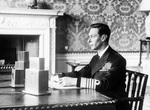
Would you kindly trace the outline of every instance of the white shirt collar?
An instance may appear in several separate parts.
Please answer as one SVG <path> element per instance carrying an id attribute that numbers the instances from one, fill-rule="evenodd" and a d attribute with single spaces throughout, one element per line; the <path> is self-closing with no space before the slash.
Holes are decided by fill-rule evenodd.
<path id="1" fill-rule="evenodd" d="M 101 58 L 102 56 L 105 52 L 106 52 L 107 48 L 108 50 L 109 44 L 105 49 L 100 52 L 98 50 L 98 54 Z"/>

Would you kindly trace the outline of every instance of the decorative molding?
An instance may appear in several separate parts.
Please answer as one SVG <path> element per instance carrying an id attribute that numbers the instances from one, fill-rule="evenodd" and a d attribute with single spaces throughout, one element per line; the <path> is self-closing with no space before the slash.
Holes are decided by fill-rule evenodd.
<path id="1" fill-rule="evenodd" d="M 77 106 L 77 108 L 82 107 L 84 108 L 90 106 L 90 107 L 93 106 L 101 106 L 108 105 L 112 105 L 117 103 L 117 100 L 112 100 L 108 101 L 98 101 L 84 102 L 69 103 L 59 104 L 53 104 L 51 105 L 45 104 L 34 106 L 20 106 L 16 107 L 18 106 L 14 107 L 13 106 L 9 107 L 1 107 L 1 109 L 6 109 L 4 110 L 8 109 L 7 110 L 11 109 L 16 110 L 21 110 L 19 109 L 24 110 L 28 110 L 26 109 L 33 110 L 35 109 L 40 110 L 46 110 L 53 109 L 51 110 L 55 109 L 53 110 L 58 109 L 66 109 L 64 108 L 68 109 L 70 108 L 71 110 L 71 108 L 75 109 Z"/>
<path id="2" fill-rule="evenodd" d="M 94 51 L 69 51 L 71 52 L 67 51 L 69 52 L 59 53 L 57 54 L 94 54 L 98 52 Z M 117 51 L 120 53 L 129 53 L 134 54 L 135 53 L 139 53 L 139 51 Z M 146 51 L 142 51 L 142 53 L 146 53 Z"/>
<path id="3" fill-rule="evenodd" d="M 2 17 L 0 13 L 0 28 L 11 28 L 15 29 L 13 28 L 26 29 L 44 29 L 48 28 L 48 20 L 45 20 L 45 18 L 40 18 L 31 16 L 27 17 L 25 17 L 21 15 L 21 17 L 17 15 L 19 17 L 9 16 L 2 15 Z"/>

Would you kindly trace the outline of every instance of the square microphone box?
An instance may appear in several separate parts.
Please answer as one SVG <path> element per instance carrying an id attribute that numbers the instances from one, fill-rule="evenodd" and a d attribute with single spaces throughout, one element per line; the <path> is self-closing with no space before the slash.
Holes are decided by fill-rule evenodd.
<path id="1" fill-rule="evenodd" d="M 26 69 L 25 73 L 26 71 L 25 80 L 26 78 L 25 83 L 25 92 L 28 93 L 36 95 L 40 95 L 47 94 L 48 92 L 48 71 L 44 70 L 27 69 Z"/>

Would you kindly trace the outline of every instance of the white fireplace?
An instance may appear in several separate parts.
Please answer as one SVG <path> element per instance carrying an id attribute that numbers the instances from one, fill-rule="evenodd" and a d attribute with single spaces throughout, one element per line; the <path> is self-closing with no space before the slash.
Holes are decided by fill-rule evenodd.
<path id="1" fill-rule="evenodd" d="M 45 69 L 50 71 L 50 73 L 55 73 L 56 63 L 56 55 L 55 51 L 56 47 L 55 43 L 56 33 L 56 18 L 63 15 L 63 12 L 55 10 L 34 9 L 15 9 L 11 8 L 9 9 L 1 8 L 0 11 L 0 36 L 4 36 L 3 37 L 6 35 L 11 37 L 16 35 L 21 36 L 21 35 L 25 37 L 25 36 L 29 37 L 30 36 L 38 36 L 39 40 L 38 41 L 38 56 L 44 58 L 45 58 Z M 34 49 L 28 48 L 30 51 L 34 51 Z"/>

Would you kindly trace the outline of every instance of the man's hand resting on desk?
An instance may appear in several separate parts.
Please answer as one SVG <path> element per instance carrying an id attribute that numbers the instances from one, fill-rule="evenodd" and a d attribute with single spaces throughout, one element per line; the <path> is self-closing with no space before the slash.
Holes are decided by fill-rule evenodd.
<path id="1" fill-rule="evenodd" d="M 65 77 L 63 77 L 59 79 L 59 84 L 65 87 L 68 86 L 66 87 L 71 86 L 76 86 L 77 82 L 77 78 Z"/>
<path id="2" fill-rule="evenodd" d="M 52 77 L 51 75 L 51 79 L 50 83 L 56 85 L 64 87 L 76 86 L 77 82 L 77 78 L 67 77 L 63 77 L 62 78 L 61 73 L 58 73 L 54 74 Z M 53 86 L 53 85 L 52 84 L 52 86 Z"/>

